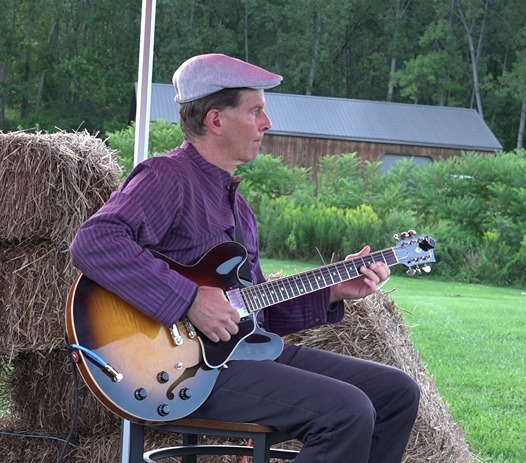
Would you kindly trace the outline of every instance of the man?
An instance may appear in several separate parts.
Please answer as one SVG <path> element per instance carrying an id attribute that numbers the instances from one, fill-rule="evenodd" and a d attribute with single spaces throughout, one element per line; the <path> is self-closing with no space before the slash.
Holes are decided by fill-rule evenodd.
<path id="1" fill-rule="evenodd" d="M 121 187 L 100 210 L 81 227 L 71 246 L 72 261 L 85 275 L 126 300 L 152 318 L 168 326 L 185 317 L 213 343 L 228 341 L 238 332 L 240 317 L 220 288 L 199 286 L 153 256 L 149 249 L 156 250 L 185 265 L 192 265 L 212 247 L 222 242 L 236 240 L 236 227 L 248 252 L 249 275 L 254 284 L 265 281 L 259 261 L 256 220 L 249 206 L 236 191 L 238 181 L 233 175 L 235 168 L 256 158 L 264 134 L 272 125 L 265 111 L 264 90 L 278 85 L 283 80 L 280 76 L 239 60 L 220 54 L 207 54 L 188 59 L 174 74 L 176 101 L 180 103 L 180 124 L 186 139 L 180 147 L 162 157 L 148 159 L 136 167 Z M 287 345 L 277 358 L 265 360 L 233 360 L 222 370 L 208 399 L 190 416 L 198 418 L 258 423 L 271 426 L 297 437 L 303 445 L 296 462 L 314 462 L 394 463 L 401 461 L 418 409 L 419 390 L 414 381 L 399 370 L 371 362 L 309 348 Z M 373 293 L 389 275 L 389 266 L 378 262 L 359 269 L 363 276 L 276 305 L 258 312 L 258 322 L 265 330 L 281 335 L 327 323 L 336 323 L 342 319 L 344 310 L 343 300 L 361 298 Z M 359 254 L 370 253 L 366 246 Z"/>

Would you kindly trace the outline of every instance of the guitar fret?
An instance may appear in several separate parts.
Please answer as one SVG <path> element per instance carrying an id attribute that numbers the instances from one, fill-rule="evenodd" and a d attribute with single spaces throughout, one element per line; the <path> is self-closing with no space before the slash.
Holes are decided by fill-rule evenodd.
<path id="1" fill-rule="evenodd" d="M 282 298 L 281 301 L 288 300 L 286 299 L 292 298 L 292 297 L 288 291 L 288 290 L 285 283 L 287 282 L 285 281 L 281 281 L 280 284 L 280 293 Z"/>
<path id="2" fill-rule="evenodd" d="M 298 292 L 298 295 L 301 295 L 306 293 L 307 291 L 303 283 L 301 276 L 298 276 L 294 278 Z"/>
<path id="3" fill-rule="evenodd" d="M 248 311 L 252 313 L 258 310 L 259 308 L 256 303 L 257 301 L 254 300 L 251 294 L 252 293 L 251 288 L 254 288 L 252 287 L 246 287 L 241 290 L 241 291 L 243 295 L 243 299 L 244 301 Z"/>
<path id="4" fill-rule="evenodd" d="M 349 272 L 349 267 L 348 265 L 344 265 L 344 268 L 346 272 L 349 279 L 353 278 L 352 277 L 350 273 Z"/>
<path id="5" fill-rule="evenodd" d="M 324 287 L 324 285 L 325 281 L 323 275 L 323 271 L 321 267 L 314 272 L 315 280 L 317 285 L 317 289 L 320 289 Z M 321 282 L 322 284 L 319 283 Z"/>
<path id="6" fill-rule="evenodd" d="M 275 303 L 279 302 L 278 293 L 277 295 L 275 285 L 273 282 L 269 282 L 268 285 L 270 289 L 269 292 L 269 296 L 270 296 L 273 303 Z"/>

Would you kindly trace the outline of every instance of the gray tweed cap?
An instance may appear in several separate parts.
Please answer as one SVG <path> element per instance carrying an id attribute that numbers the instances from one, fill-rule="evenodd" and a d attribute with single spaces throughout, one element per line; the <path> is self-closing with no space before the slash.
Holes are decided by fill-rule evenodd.
<path id="1" fill-rule="evenodd" d="M 173 83 L 175 90 L 175 101 L 179 103 L 185 103 L 199 99 L 226 88 L 237 88 L 268 89 L 279 85 L 282 80 L 282 76 L 273 73 L 244 61 L 222 54 L 205 54 L 193 57 L 184 62 L 176 71 L 173 76 Z"/>

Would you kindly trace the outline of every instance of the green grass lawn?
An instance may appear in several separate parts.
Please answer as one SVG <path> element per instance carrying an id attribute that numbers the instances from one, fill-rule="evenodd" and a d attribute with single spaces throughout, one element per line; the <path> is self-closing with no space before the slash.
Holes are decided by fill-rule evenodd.
<path id="1" fill-rule="evenodd" d="M 390 292 L 396 304 L 406 311 L 404 315 L 409 326 L 411 338 L 438 387 L 440 394 L 448 405 L 455 420 L 462 428 L 473 451 L 486 463 L 526 463 L 526 294 L 526 290 L 470 285 L 437 281 L 432 274 L 413 277 L 392 276 L 383 289 Z M 263 268 L 265 273 L 281 269 L 286 273 L 295 273 L 321 265 L 317 263 L 287 263 L 275 260 L 263 260 Z"/>

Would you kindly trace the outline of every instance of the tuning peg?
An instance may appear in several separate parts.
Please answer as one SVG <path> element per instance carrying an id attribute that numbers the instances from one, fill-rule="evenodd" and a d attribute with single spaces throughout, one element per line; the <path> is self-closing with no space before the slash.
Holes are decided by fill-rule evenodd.
<path id="1" fill-rule="evenodd" d="M 416 234 L 416 231 L 411 229 L 411 230 L 408 231 L 409 236 L 412 237 L 416 236 L 417 232 Z"/>
<path id="2" fill-rule="evenodd" d="M 425 264 L 422 268 L 422 271 L 426 272 L 424 273 L 429 273 L 431 271 L 431 267 L 430 266 L 426 264 L 426 266 Z"/>
<path id="3" fill-rule="evenodd" d="M 393 237 L 395 241 L 399 241 L 399 236 L 396 232 L 393 236 Z"/>
<path id="4" fill-rule="evenodd" d="M 416 270 L 412 268 L 406 271 L 406 275 L 410 276 L 411 277 L 415 275 L 416 274 Z"/>
<path id="5" fill-rule="evenodd" d="M 402 232 L 401 234 L 401 238 L 403 239 L 407 239 L 409 236 L 410 235 L 406 232 Z"/>

